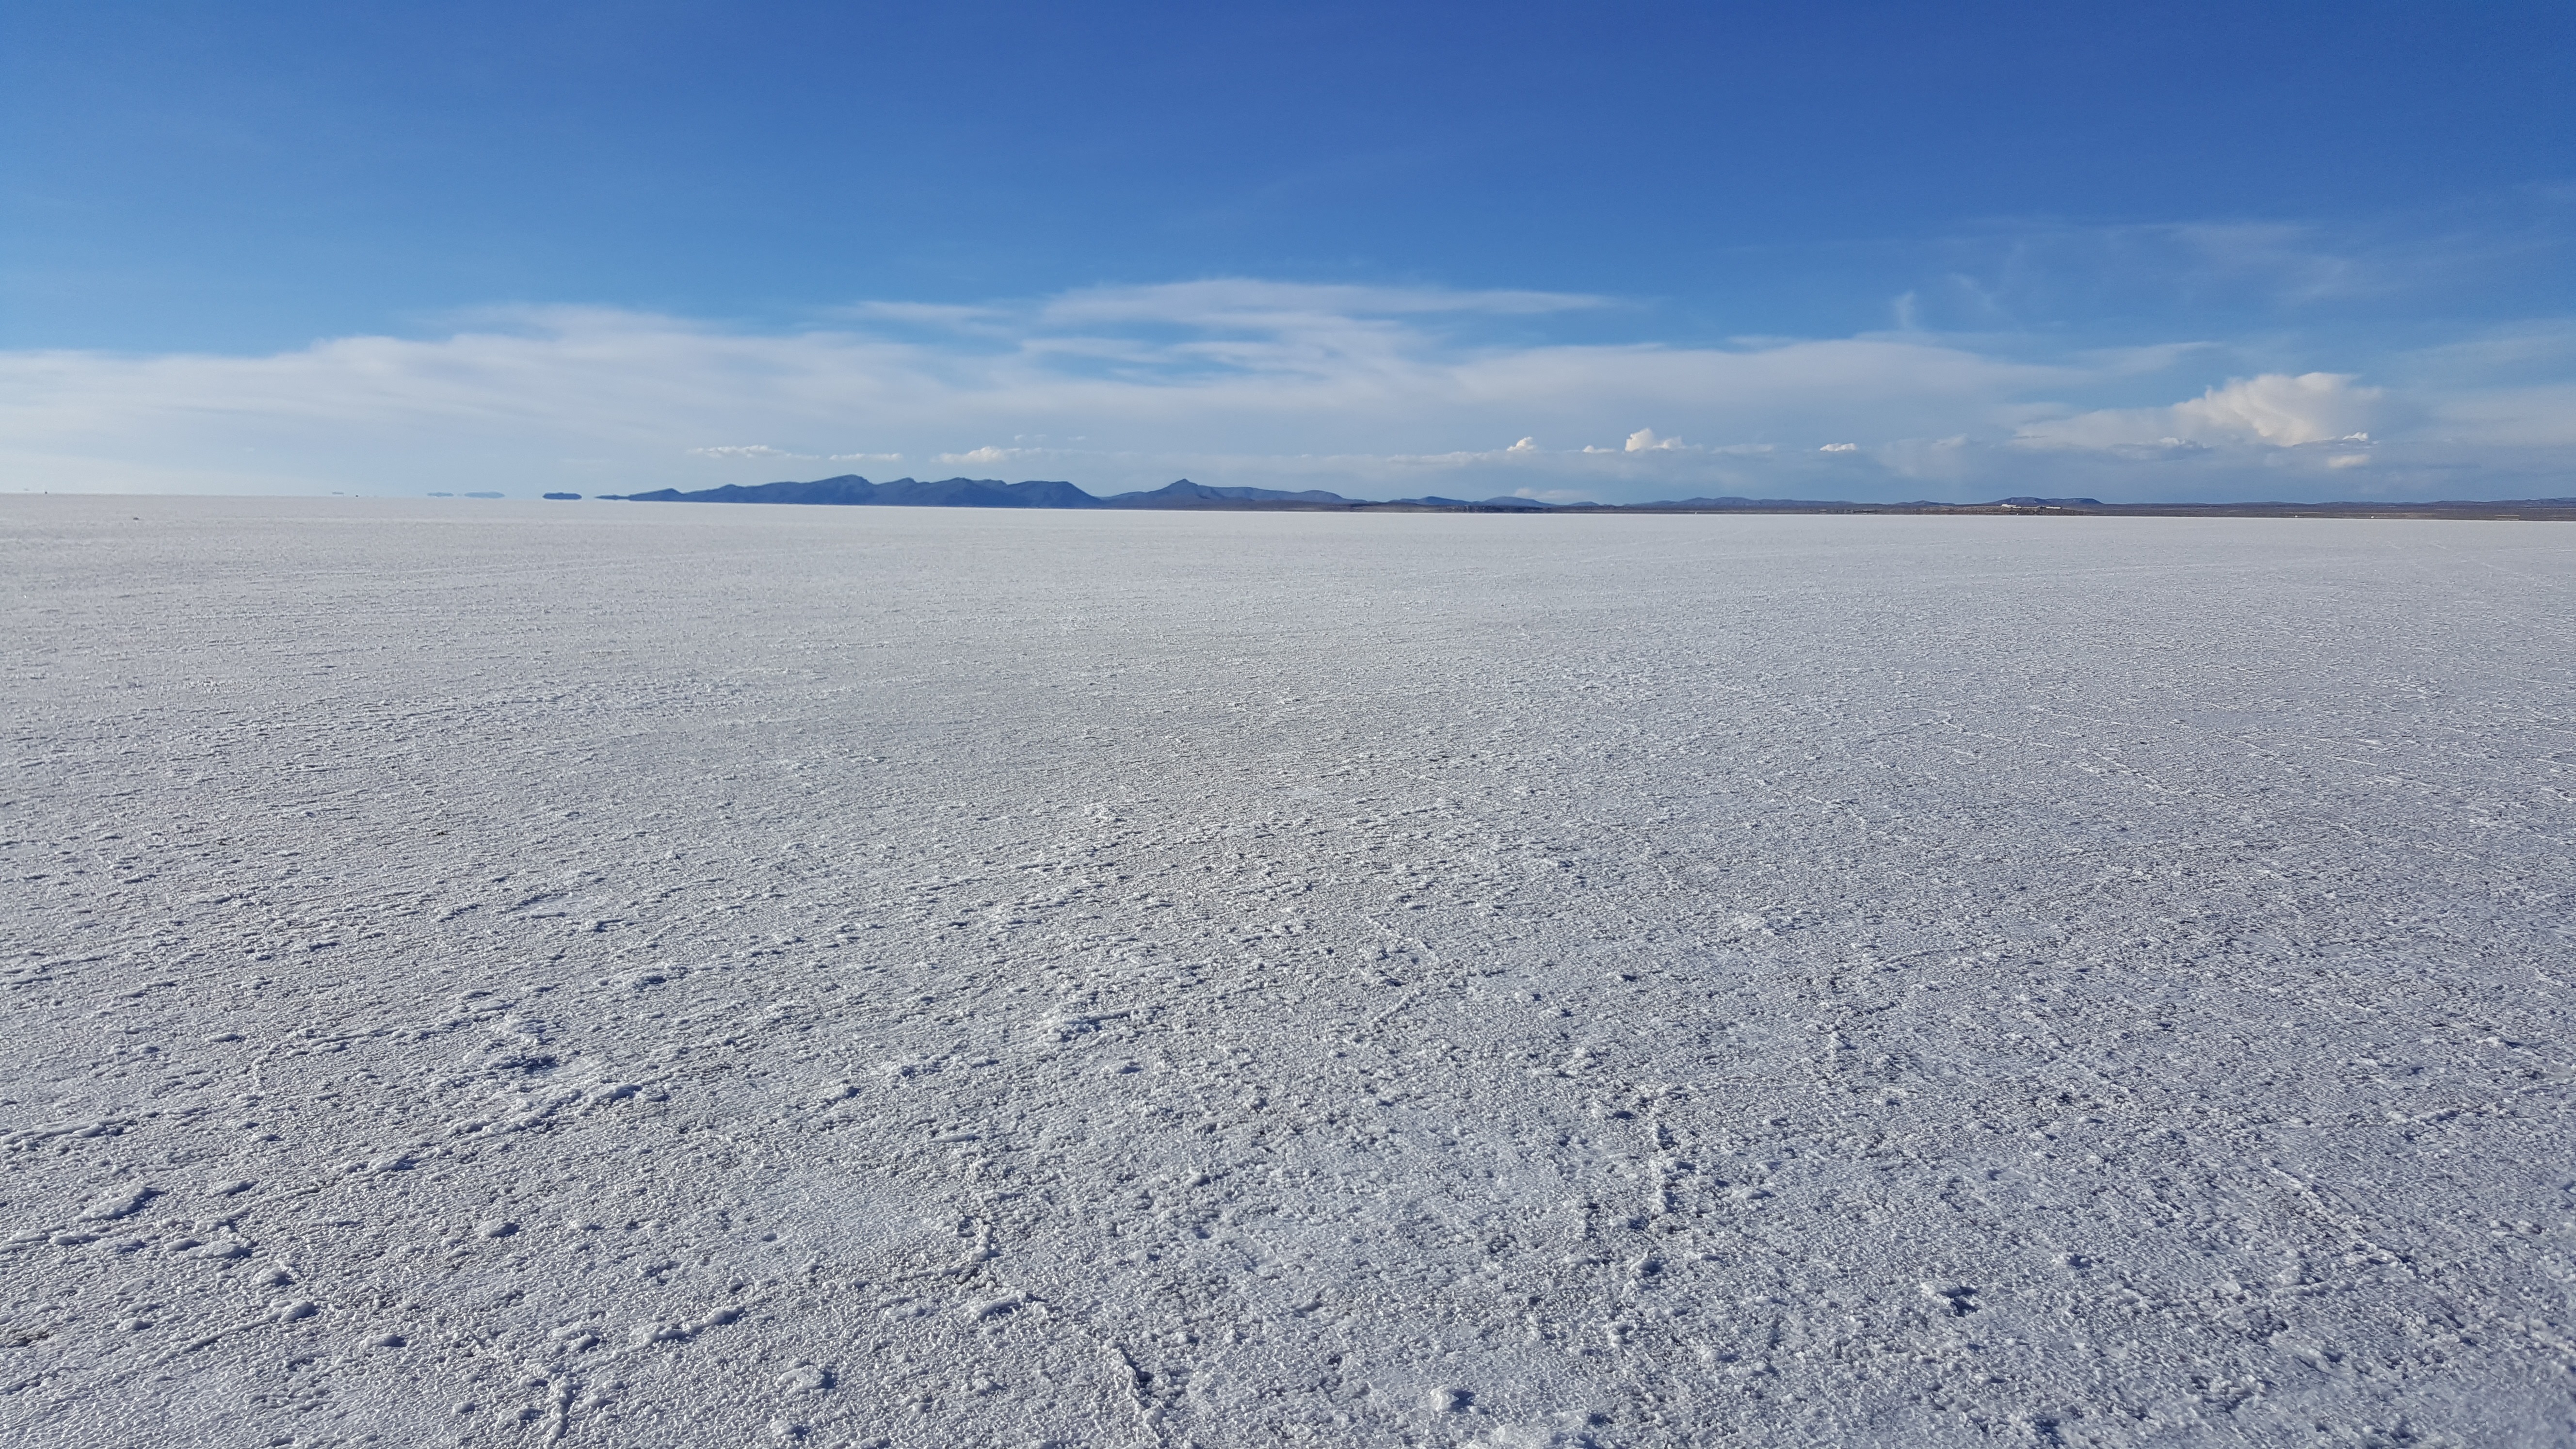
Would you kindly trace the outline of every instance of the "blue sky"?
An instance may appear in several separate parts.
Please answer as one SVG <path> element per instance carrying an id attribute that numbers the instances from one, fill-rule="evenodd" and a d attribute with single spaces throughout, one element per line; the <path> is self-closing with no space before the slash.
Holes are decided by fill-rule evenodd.
<path id="1" fill-rule="evenodd" d="M 1188 477 L 1376 495 L 1983 497 L 2034 491 L 2135 499 L 2576 495 L 2575 7 L 2562 4 L 1585 6 L 160 5 L 97 0 L 0 11 L 0 467 L 12 488 L 259 492 L 612 491 L 840 473 L 1068 478 L 1101 492 Z"/>

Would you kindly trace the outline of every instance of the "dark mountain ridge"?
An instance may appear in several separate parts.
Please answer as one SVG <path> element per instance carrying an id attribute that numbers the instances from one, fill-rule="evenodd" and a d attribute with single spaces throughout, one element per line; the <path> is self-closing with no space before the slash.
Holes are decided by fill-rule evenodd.
<path id="1" fill-rule="evenodd" d="M 1583 503 L 1557 505 L 1511 495 L 1470 501 L 1434 496 L 1384 501 L 1357 500 L 1320 489 L 1298 491 L 1202 485 L 1184 478 L 1162 488 L 1098 497 L 1068 482 L 1037 480 L 1014 483 L 961 477 L 932 481 L 904 478 L 878 484 L 854 474 L 816 480 L 733 485 L 687 492 L 668 488 L 630 495 L 598 495 L 621 501 L 998 508 L 1241 511 L 1497 512 L 1528 513 L 2051 514 L 2109 516 L 2417 517 L 2576 520 L 2576 498 L 2475 501 L 2398 502 L 2117 504 L 2086 497 L 2017 496 L 1983 503 L 1948 503 L 1925 500 L 1888 504 L 1719 496 L 1623 505 Z"/>
<path id="2" fill-rule="evenodd" d="M 625 496 L 625 501 L 960 507 L 1073 508 L 1102 506 L 1102 501 L 1069 483 L 1052 481 L 1010 483 L 961 477 L 929 482 L 907 478 L 879 484 L 854 474 L 809 481 L 786 481 L 757 485 L 731 485 L 691 492 L 667 489 Z"/>

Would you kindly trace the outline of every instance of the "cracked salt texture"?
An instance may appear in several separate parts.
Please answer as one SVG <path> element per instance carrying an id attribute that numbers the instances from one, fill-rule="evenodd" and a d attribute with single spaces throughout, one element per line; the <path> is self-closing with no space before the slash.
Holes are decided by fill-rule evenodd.
<path id="1" fill-rule="evenodd" d="M 855 1444 L 2565 1443 L 2573 1436 L 2567 1003 L 2576 529 L 2530 524 L 2006 519 L 1344 517 L 707 508 L 556 514 L 356 501 L 0 499 L 11 721 L 0 1075 L 0 1438 L 45 1443 Z"/>

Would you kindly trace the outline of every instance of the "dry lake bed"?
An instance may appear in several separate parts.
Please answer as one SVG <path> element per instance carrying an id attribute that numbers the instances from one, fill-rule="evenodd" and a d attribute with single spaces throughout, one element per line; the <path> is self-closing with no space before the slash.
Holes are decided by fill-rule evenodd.
<path id="1" fill-rule="evenodd" d="M 1998 518 L 1341 516 L 14 496 L 0 501 L 8 750 L 0 794 L 0 1441 L 63 1446 L 406 1445 L 2564 1445 L 2576 1437 L 2571 998 L 2576 942 L 2576 524 Z"/>

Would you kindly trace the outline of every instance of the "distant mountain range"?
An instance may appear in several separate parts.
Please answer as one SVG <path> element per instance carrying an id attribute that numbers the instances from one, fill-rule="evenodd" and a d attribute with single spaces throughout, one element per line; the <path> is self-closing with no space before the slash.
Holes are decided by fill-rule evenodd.
<path id="1" fill-rule="evenodd" d="M 905 478 L 878 484 L 855 474 L 824 479 L 727 486 L 691 492 L 668 489 L 622 496 L 624 501 L 750 503 L 1001 508 L 1208 510 L 1344 510 L 1396 508 L 1543 511 L 1551 506 L 1523 498 L 1499 498 L 1476 502 L 1438 498 L 1399 500 L 1389 503 L 1351 499 L 1323 490 L 1288 491 L 1247 487 L 1213 487 L 1182 479 L 1160 489 L 1098 497 L 1068 482 L 954 478 L 932 482 Z"/>
<path id="2" fill-rule="evenodd" d="M 1350 499 L 1325 490 L 1288 491 L 1247 487 L 1213 487 L 1183 479 L 1159 489 L 1099 497 L 1065 481 L 1006 481 L 958 477 L 933 482 L 904 478 L 878 484 L 855 474 L 817 480 L 735 485 L 685 492 L 674 489 L 599 497 L 618 501 L 989 508 L 1263 511 L 1594 513 L 1998 514 L 2039 513 L 2128 516 L 2439 517 L 2576 520 L 2576 498 L 2489 501 L 2282 503 L 2107 504 L 2092 498 L 2013 497 L 1984 503 L 1948 503 L 1926 500 L 1880 504 L 1822 500 L 1704 497 L 1626 505 L 1547 503 L 1517 496 L 1464 500 L 1433 496 L 1383 501 Z"/>

